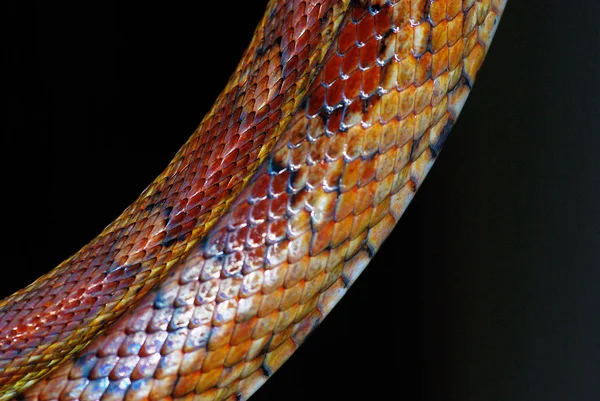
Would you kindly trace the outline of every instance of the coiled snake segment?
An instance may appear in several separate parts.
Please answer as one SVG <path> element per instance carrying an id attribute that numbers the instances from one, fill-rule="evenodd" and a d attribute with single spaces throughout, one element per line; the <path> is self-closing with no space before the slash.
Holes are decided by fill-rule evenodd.
<path id="1" fill-rule="evenodd" d="M 397 222 L 432 165 L 464 103 L 492 39 L 506 0 L 271 1 L 240 64 L 211 110 L 165 170 L 122 215 L 79 252 L 29 286 L 0 302 L 0 383 L 3 399 L 55 400 L 174 399 L 224 400 L 249 397 L 297 348 L 340 299 L 367 264 Z"/>

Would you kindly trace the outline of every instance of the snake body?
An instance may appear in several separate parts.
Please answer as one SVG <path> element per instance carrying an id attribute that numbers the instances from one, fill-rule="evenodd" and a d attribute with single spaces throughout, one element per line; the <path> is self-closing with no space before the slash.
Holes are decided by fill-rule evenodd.
<path id="1" fill-rule="evenodd" d="M 506 0 L 287 0 L 272 0 L 234 74 L 208 114 L 165 170 L 128 209 L 84 248 L 37 281 L 0 302 L 0 399 L 20 398 L 35 401 L 173 399 L 223 400 L 246 399 L 279 368 L 331 310 L 368 263 L 401 216 L 435 160 L 470 91 L 492 39 Z"/>

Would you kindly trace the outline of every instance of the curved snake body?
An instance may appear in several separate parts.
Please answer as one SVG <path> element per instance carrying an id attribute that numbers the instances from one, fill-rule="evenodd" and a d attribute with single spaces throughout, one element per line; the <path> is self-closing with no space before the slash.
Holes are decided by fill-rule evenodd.
<path id="1" fill-rule="evenodd" d="M 80 251 L 29 286 L 0 302 L 0 392 L 2 400 L 18 396 L 32 401 L 174 399 L 223 400 L 248 398 L 297 348 L 340 299 L 368 263 L 401 216 L 437 156 L 464 103 L 488 49 L 506 0 L 361 0 L 271 1 L 242 60 L 215 104 L 166 169 L 123 214 Z"/>

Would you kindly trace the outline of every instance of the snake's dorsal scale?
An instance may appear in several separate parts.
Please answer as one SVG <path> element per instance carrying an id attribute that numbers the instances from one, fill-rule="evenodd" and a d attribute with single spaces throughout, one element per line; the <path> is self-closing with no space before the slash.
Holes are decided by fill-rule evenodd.
<path id="1" fill-rule="evenodd" d="M 226 87 L 197 129 L 166 169 L 140 196 L 129 208 L 97 237 L 77 253 L 31 285 L 0 302 L 0 394 L 5 398 L 17 389 L 34 382 L 71 354 L 84 346 L 162 278 L 223 213 L 272 148 L 282 129 L 301 100 L 315 68 L 321 61 L 328 43 L 334 34 L 347 2 L 327 0 L 308 8 L 293 2 L 270 2 L 265 17 L 256 29 L 255 36 Z M 292 28 L 304 23 L 305 33 Z M 293 45 L 300 40 L 305 42 L 301 45 Z"/>
<path id="2" fill-rule="evenodd" d="M 11 356 L 0 360 L 7 397 L 25 386 L 30 387 L 18 396 L 31 400 L 190 399 L 220 400 L 248 398 L 294 351 L 327 314 L 361 272 L 401 216 L 441 148 L 466 99 L 495 31 L 506 0 L 272 1 L 239 68 L 209 114 L 167 169 L 106 232 L 59 268 L 2 304 L 2 352 Z M 48 310 L 57 287 L 66 283 L 75 290 L 73 302 Z M 43 345 L 31 328 L 35 326 L 63 339 L 55 345 Z M 61 321 L 85 312 L 96 313 L 82 325 Z M 55 370 L 33 384 L 50 370 L 46 361 L 67 359 Z M 27 356 L 19 361 L 9 342 L 21 345 Z M 108 303 L 122 306 L 114 315 L 101 306 Z M 101 296 L 84 297 L 91 289 L 104 290 Z M 27 369 L 27 361 L 41 361 L 40 368 Z M 60 281 L 64 275 L 87 280 Z M 94 268 L 89 274 L 85 262 Z"/>

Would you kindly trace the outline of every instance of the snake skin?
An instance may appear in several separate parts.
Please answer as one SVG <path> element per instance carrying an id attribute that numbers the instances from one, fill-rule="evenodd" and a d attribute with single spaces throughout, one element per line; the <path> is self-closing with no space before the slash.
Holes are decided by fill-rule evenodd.
<path id="1" fill-rule="evenodd" d="M 467 97 L 490 44 L 506 0 L 272 1 L 230 82 L 194 134 L 154 183 L 103 233 L 59 267 L 0 303 L 0 383 L 4 400 L 14 396 L 34 401 L 173 399 L 224 400 L 247 399 L 288 358 L 333 307 L 366 266 L 403 213 L 436 158 Z"/>
<path id="2" fill-rule="evenodd" d="M 273 17 L 263 21 L 228 85 L 193 135 L 162 174 L 151 184 L 129 208 L 94 240 L 75 255 L 25 289 L 0 302 L 0 385 L 3 396 L 43 376 L 53 366 L 87 344 L 96 334 L 122 314 L 130 304 L 145 294 L 193 245 L 215 222 L 268 153 L 306 89 L 310 72 L 322 59 L 324 46 L 331 38 L 339 21 L 341 3 L 324 1 L 316 4 L 312 9 L 295 14 L 291 12 L 295 7 L 304 7 L 302 2 L 272 2 L 267 12 Z M 304 43 L 295 46 L 286 44 L 298 42 L 301 31 Z M 303 30 L 298 29 L 298 23 L 304 24 Z"/>

